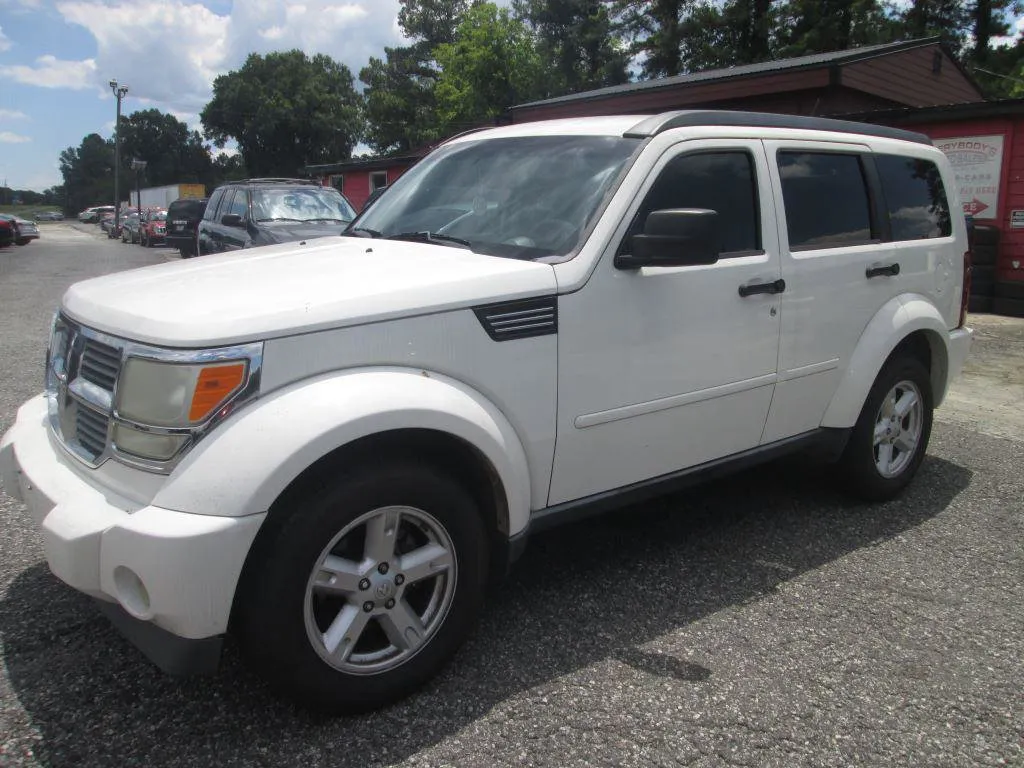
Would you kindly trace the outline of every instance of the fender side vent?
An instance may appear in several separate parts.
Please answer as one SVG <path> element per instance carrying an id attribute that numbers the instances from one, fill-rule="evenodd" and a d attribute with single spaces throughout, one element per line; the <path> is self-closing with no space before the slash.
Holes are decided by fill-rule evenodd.
<path id="1" fill-rule="evenodd" d="M 505 302 L 474 308 L 475 314 L 490 337 L 497 342 L 553 334 L 557 334 L 557 296 L 550 296 L 537 299 Z"/>

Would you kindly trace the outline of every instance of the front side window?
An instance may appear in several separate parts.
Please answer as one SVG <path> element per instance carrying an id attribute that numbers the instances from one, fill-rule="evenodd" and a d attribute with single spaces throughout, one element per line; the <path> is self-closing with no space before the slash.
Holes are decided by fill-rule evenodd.
<path id="1" fill-rule="evenodd" d="M 227 214 L 234 214 L 240 216 L 244 219 L 248 217 L 248 193 L 243 189 L 237 189 L 230 203 L 230 205 L 225 212 Z"/>
<path id="2" fill-rule="evenodd" d="M 225 189 L 218 189 L 212 194 L 207 207 L 204 213 L 203 219 L 207 221 L 214 221 L 219 206 L 225 193 Z"/>
<path id="3" fill-rule="evenodd" d="M 638 140 L 614 136 L 549 135 L 467 140 L 439 148 L 404 174 L 354 224 L 351 232 L 378 237 L 442 236 L 450 243 L 455 241 L 477 253 L 523 259 L 566 256 L 574 251 L 624 167 L 641 145 Z"/>
<path id="4" fill-rule="evenodd" d="M 355 218 L 355 212 L 338 191 L 331 187 L 296 187 L 290 188 L 254 188 L 252 194 L 253 219 L 257 222 L 287 221 L 330 222 L 334 221 L 346 223 Z"/>
<path id="5" fill-rule="evenodd" d="M 888 211 L 893 240 L 900 241 L 944 237 L 951 235 L 951 220 L 949 207 L 938 167 L 931 161 L 895 155 L 874 155 Z"/>
<path id="6" fill-rule="evenodd" d="M 647 216 L 653 211 L 667 209 L 690 208 L 715 210 L 718 215 L 723 256 L 736 255 L 759 251 L 761 247 L 758 198 L 753 158 L 745 150 L 686 153 L 671 160 L 660 173 L 644 200 L 623 243 L 623 248 L 628 251 L 630 237 L 642 232 Z"/>
<path id="7" fill-rule="evenodd" d="M 784 202 L 790 250 L 842 247 L 867 243 L 873 241 L 869 197 L 860 158 L 852 154 L 797 152 L 779 152 L 778 163 Z"/>

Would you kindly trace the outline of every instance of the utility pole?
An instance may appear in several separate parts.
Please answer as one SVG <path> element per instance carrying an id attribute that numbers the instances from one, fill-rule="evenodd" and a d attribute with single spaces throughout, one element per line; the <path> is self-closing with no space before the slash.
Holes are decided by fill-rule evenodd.
<path id="1" fill-rule="evenodd" d="M 114 200 L 115 214 L 113 232 L 118 235 L 120 226 L 120 193 L 119 186 L 120 164 L 120 147 L 119 134 L 121 111 L 121 101 L 128 91 L 128 86 L 119 84 L 116 80 L 112 80 L 108 83 L 114 94 L 116 102 L 115 142 Z"/>

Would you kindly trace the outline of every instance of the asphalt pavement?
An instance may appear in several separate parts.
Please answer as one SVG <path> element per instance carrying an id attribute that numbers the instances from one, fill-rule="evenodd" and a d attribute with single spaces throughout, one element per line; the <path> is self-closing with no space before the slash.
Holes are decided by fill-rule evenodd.
<path id="1" fill-rule="evenodd" d="M 231 646 L 217 675 L 179 680 L 160 673 L 106 623 L 88 600 L 56 580 L 43 562 L 41 540 L 22 507 L 0 491 L 0 766 L 626 766 L 729 765 L 770 766 L 956 766 L 1024 764 L 1024 436 L 972 406 L 973 389 L 959 388 L 950 417 L 940 410 L 927 458 L 914 484 L 900 500 L 882 505 L 860 505 L 832 490 L 822 469 L 794 460 L 534 538 L 510 580 L 491 597 L 477 632 L 444 673 L 424 690 L 390 709 L 361 717 L 334 719 L 310 715 L 274 698 L 241 664 Z M 40 241 L 0 253 L 0 431 L 12 423 L 17 405 L 40 390 L 49 319 L 65 287 L 80 279 L 175 258 L 167 248 L 144 249 L 107 240 L 86 226 L 44 223 Z M 1020 368 L 1008 372 L 1016 387 L 1024 377 Z"/>

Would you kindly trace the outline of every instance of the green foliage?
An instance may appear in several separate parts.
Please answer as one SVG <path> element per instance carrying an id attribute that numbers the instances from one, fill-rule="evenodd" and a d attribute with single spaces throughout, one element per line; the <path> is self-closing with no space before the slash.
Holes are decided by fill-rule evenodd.
<path id="1" fill-rule="evenodd" d="M 890 42 L 900 37 L 900 25 L 888 16 L 884 7 L 876 0 L 786 0 L 778 10 L 778 34 L 777 55 L 784 58 Z"/>
<path id="2" fill-rule="evenodd" d="M 361 70 L 359 79 L 367 85 L 364 90 L 367 143 L 378 153 L 406 152 L 441 138 L 443 127 L 438 119 L 434 88 L 438 72 L 432 62 L 428 46 L 423 42 L 400 48 L 385 48 L 385 59 L 371 58 L 368 65 Z"/>
<path id="3" fill-rule="evenodd" d="M 114 147 L 112 141 L 106 140 L 94 133 L 84 137 L 79 147 L 69 147 L 60 154 L 59 166 L 64 179 L 64 185 L 67 193 L 65 206 L 68 212 L 76 212 L 93 205 L 106 205 L 113 204 Z"/>
<path id="4" fill-rule="evenodd" d="M 575 92 L 628 82 L 628 57 L 625 47 L 613 33 L 612 22 L 605 3 L 600 0 L 515 0 L 513 7 L 516 15 L 532 28 L 538 40 L 538 52 L 545 64 L 557 73 L 558 80 L 553 89 L 560 93 Z"/>
<path id="5" fill-rule="evenodd" d="M 456 131 L 470 128 L 493 119 L 510 106 L 549 95 L 546 84 L 548 72 L 538 52 L 533 36 L 524 24 L 505 9 L 490 3 L 482 3 L 469 10 L 456 30 L 454 43 L 437 46 L 435 56 L 441 68 L 435 92 L 439 113 L 443 121 Z"/>
<path id="6" fill-rule="evenodd" d="M 200 115 L 207 137 L 221 147 L 231 138 L 236 139 L 247 169 L 254 174 L 294 176 L 307 164 L 328 162 L 349 158 L 363 130 L 361 100 L 354 87 L 352 74 L 346 66 L 322 54 L 308 57 L 300 50 L 260 55 L 251 53 L 242 68 L 214 79 L 214 97 Z"/>
<path id="7" fill-rule="evenodd" d="M 617 31 L 629 42 L 630 55 L 643 57 L 641 77 L 645 79 L 677 75 L 686 71 L 681 53 L 684 31 L 681 26 L 683 18 L 694 4 L 692 0 L 615 0 L 613 8 Z"/>
<path id="8" fill-rule="evenodd" d="M 148 186 L 158 186 L 186 182 L 199 182 L 209 185 L 215 181 L 214 166 L 209 153 L 198 131 L 189 131 L 188 126 L 173 116 L 154 109 L 137 111 L 122 119 L 120 129 L 122 162 L 126 171 L 129 167 L 132 159 L 146 160 L 145 181 Z M 134 188 L 134 173 L 132 173 L 132 185 Z"/>
<path id="9" fill-rule="evenodd" d="M 479 4 L 479 0 L 401 0 L 398 22 L 406 37 L 424 43 L 428 51 L 440 45 L 455 42 L 455 30 L 470 7 Z"/>

